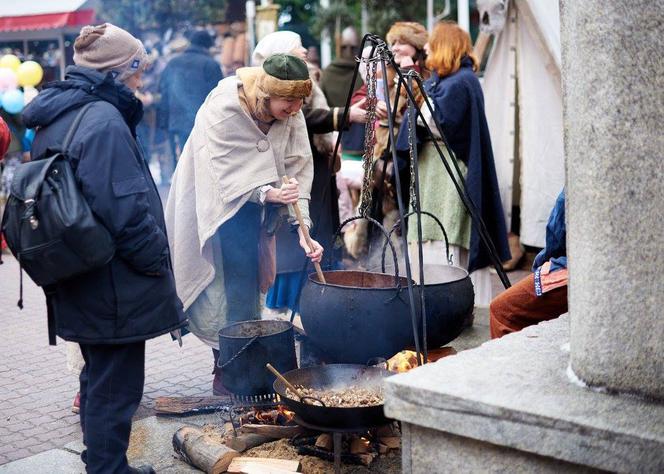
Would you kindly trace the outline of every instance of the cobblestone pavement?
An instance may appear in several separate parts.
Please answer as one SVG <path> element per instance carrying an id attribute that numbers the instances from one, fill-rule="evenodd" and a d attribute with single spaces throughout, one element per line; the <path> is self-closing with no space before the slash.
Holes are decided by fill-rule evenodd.
<path id="1" fill-rule="evenodd" d="M 14 258 L 4 253 L 4 264 L 0 266 L 0 317 L 3 335 L 0 353 L 0 465 L 67 444 L 80 439 L 78 416 L 71 412 L 71 405 L 78 386 L 77 374 L 70 373 L 66 367 L 65 344 L 61 339 L 56 347 L 48 346 L 45 303 L 43 292 L 24 274 L 24 310 L 19 310 L 16 304 L 19 294 L 19 266 Z M 146 353 L 146 380 L 143 400 L 136 416 L 140 418 L 154 414 L 154 400 L 160 396 L 186 396 L 211 395 L 211 350 L 192 335 L 184 336 L 182 349 L 166 335 L 147 342 Z M 493 275 L 494 296 L 502 290 L 497 276 Z M 515 282 L 528 272 L 515 272 L 509 276 Z"/>
<path id="2" fill-rule="evenodd" d="M 4 264 L 0 266 L 0 316 L 2 327 L 2 347 L 0 351 L 0 465 L 81 439 L 77 416 L 71 412 L 71 404 L 78 388 L 77 374 L 69 373 L 66 367 L 65 344 L 60 339 L 56 347 L 48 346 L 46 312 L 43 292 L 24 274 L 24 308 L 21 312 L 16 304 L 19 294 L 19 268 L 15 259 L 4 252 Z M 184 336 L 182 349 L 167 335 L 146 342 L 146 381 L 143 401 L 137 414 L 139 418 L 153 414 L 154 400 L 160 396 L 182 396 L 211 395 L 211 380 L 212 359 L 210 349 L 192 335 Z"/>

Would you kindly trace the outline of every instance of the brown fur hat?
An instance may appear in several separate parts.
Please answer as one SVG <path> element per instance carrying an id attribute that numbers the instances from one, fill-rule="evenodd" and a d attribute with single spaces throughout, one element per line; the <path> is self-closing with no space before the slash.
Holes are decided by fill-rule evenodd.
<path id="1" fill-rule="evenodd" d="M 426 28 L 422 25 L 416 22 L 397 22 L 392 25 L 386 36 L 387 42 L 390 45 L 398 40 L 401 42 L 412 45 L 417 50 L 423 50 L 428 40 L 428 34 Z"/>

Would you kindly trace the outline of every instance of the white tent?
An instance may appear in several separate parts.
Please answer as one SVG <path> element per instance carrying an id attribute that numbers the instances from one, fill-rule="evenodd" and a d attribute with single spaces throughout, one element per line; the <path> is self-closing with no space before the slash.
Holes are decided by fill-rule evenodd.
<path id="1" fill-rule="evenodd" d="M 483 85 L 487 118 L 490 130 L 502 201 L 509 230 L 513 203 L 520 206 L 521 228 L 520 233 L 521 243 L 542 248 L 545 244 L 545 227 L 556 198 L 564 184 L 565 176 L 563 145 L 560 26 L 558 0 L 477 0 L 483 32 L 496 35 L 484 74 Z"/>

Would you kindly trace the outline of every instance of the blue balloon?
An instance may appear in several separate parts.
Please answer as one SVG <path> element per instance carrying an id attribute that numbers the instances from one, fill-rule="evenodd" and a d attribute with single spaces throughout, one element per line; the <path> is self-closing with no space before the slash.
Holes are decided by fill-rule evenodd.
<path id="1" fill-rule="evenodd" d="M 13 114 L 18 114 L 23 110 L 24 106 L 24 101 L 23 92 L 17 89 L 13 89 L 4 93 L 1 100 L 2 106 L 8 113 Z"/>

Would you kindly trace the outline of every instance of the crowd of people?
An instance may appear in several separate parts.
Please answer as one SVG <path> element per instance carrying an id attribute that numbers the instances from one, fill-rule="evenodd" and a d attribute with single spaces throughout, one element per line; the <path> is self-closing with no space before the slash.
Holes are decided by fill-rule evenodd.
<path id="1" fill-rule="evenodd" d="M 359 52 L 358 36 L 348 29 L 342 38 L 341 56 L 323 71 L 309 63 L 299 35 L 284 30 L 263 37 L 252 53 L 251 65 L 223 78 L 219 65 L 209 54 L 212 38 L 204 30 L 191 35 L 189 46 L 165 62 L 152 61 L 140 40 L 112 24 L 84 27 L 75 43 L 74 66 L 68 68 L 65 80 L 48 85 L 25 109 L 21 121 L 36 132 L 30 151 L 33 160 L 62 145 L 63 136 L 82 107 L 91 103 L 70 145 L 68 155 L 86 201 L 115 240 L 116 252 L 110 263 L 56 284 L 47 297 L 55 314 L 53 330 L 63 339 L 79 344 L 84 361 L 80 375 L 80 413 L 88 472 L 152 472 L 150 466 L 129 467 L 126 457 L 131 421 L 143 395 L 145 340 L 170 332 L 177 341 L 188 330 L 212 348 L 213 393 L 226 394 L 223 371 L 217 366 L 219 330 L 230 323 L 260 318 L 261 292 L 268 307 L 297 309 L 303 264 L 323 262 L 326 268 L 342 268 L 345 255 L 360 256 L 372 231 L 361 223 L 346 231 L 344 250 L 333 239 L 342 219 L 357 212 L 364 193 L 371 193 L 375 205 L 365 214 L 390 227 L 395 220 L 397 174 L 406 200 L 412 173 L 408 153 L 413 145 L 419 150 L 420 208 L 436 215 L 444 225 L 454 264 L 468 270 L 475 286 L 476 304 L 490 303 L 489 254 L 480 241 L 479 231 L 440 161 L 435 144 L 447 140 L 443 159 L 456 162 L 502 262 L 510 257 L 480 83 L 469 35 L 452 22 L 440 22 L 430 34 L 417 22 L 397 22 L 385 36 L 400 70 L 417 72 L 424 79 L 424 91 L 414 88 L 414 96 L 434 136 L 423 133 L 423 121 L 416 122 L 415 135 L 409 132 L 406 92 L 395 79 L 397 71 L 387 67 L 387 82 L 378 68 L 375 99 L 367 49 Z M 533 278 L 505 293 L 492 307 L 491 335 L 496 338 L 566 311 L 564 217 L 559 205 L 550 222 L 551 235 Z M 154 147 L 166 143 L 173 172 L 167 203 L 163 205 L 147 164 Z M 444 244 L 440 228 L 423 222 L 424 264 L 445 262 Z M 368 156 L 375 173 L 370 189 L 361 190 L 362 163 Z M 416 255 L 417 234 L 412 225 L 406 231 L 411 254 Z M 389 130 L 387 105 L 398 100 L 393 130 Z M 357 55 L 361 57 L 361 79 L 352 84 Z M 400 160 L 391 164 L 391 133 Z M 338 132 L 343 136 L 341 153 L 333 153 Z M 431 98 L 433 113 L 423 104 L 423 92 Z M 295 218 L 294 204 L 302 211 L 302 222 Z M 346 99 L 352 91 L 351 106 L 346 110 Z M 545 300 L 545 310 L 534 311 Z"/>

